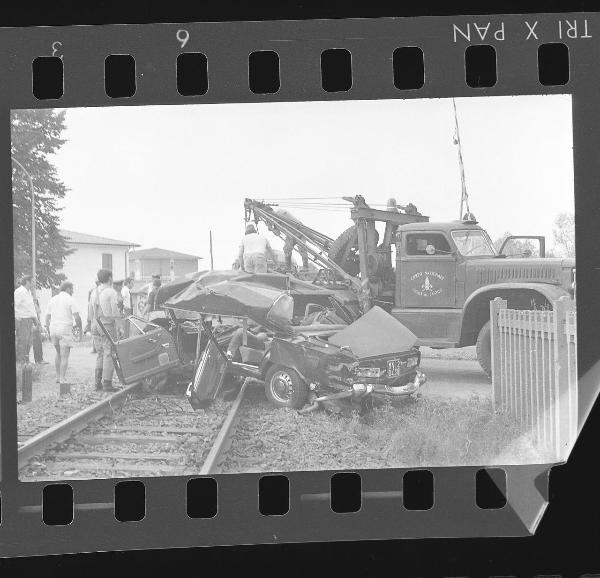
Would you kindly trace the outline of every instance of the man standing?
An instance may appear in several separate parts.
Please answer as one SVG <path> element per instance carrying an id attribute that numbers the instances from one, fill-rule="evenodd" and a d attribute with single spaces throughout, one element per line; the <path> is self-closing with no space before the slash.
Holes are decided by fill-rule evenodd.
<path id="1" fill-rule="evenodd" d="M 240 244 L 239 248 L 238 261 L 246 273 L 267 273 L 267 256 L 271 256 L 272 260 L 276 263 L 276 258 L 274 253 L 267 238 L 257 233 L 255 225 L 251 223 L 246 226 L 245 235 Z"/>
<path id="2" fill-rule="evenodd" d="M 131 290 L 133 286 L 133 279 L 128 277 L 124 280 L 123 285 L 121 290 L 123 310 L 123 314 L 125 319 L 123 328 L 124 334 L 123 333 L 124 338 L 129 338 L 129 323 L 126 319 L 133 314 L 132 302 L 131 295 Z"/>
<path id="3" fill-rule="evenodd" d="M 308 270 L 308 254 L 305 248 L 296 244 L 295 240 L 289 237 L 286 237 L 283 249 L 285 258 L 286 267 L 291 270 L 292 264 L 292 254 L 295 247 L 296 247 L 302 259 L 302 265 L 304 270 Z M 282 218 L 292 225 L 302 225 L 301 221 L 284 208 L 275 208 L 273 212 L 276 215 Z"/>
<path id="4" fill-rule="evenodd" d="M 82 322 L 76 304 L 73 298 L 73 283 L 64 280 L 60 287 L 60 292 L 51 298 L 48 304 L 45 323 L 49 335 L 56 352 L 55 360 L 56 380 L 60 385 L 60 394 L 67 393 L 69 385 L 66 381 L 66 373 L 68 366 L 70 350 L 73 345 L 73 320 L 81 332 Z"/>
<path id="5" fill-rule="evenodd" d="M 86 327 L 84 333 L 91 333 L 92 319 L 90 315 L 90 308 L 93 297 L 96 293 L 100 283 L 97 279 L 93 288 L 89 290 L 88 295 L 88 317 Z M 91 353 L 95 354 L 97 353 L 94 341 L 92 340 L 92 348 Z"/>
<path id="6" fill-rule="evenodd" d="M 160 275 L 157 274 L 152 276 L 153 281 L 147 298 L 146 304 L 143 311 L 143 317 L 149 318 L 150 313 L 154 311 L 156 303 L 155 302 L 158 291 L 161 286 L 161 282 Z"/>
<path id="7" fill-rule="evenodd" d="M 122 318 L 118 308 L 118 300 L 116 291 L 112 287 L 113 278 L 111 270 L 100 269 L 97 276 L 100 283 L 90 302 L 90 308 L 88 315 L 92 322 L 91 331 L 97 353 L 95 373 L 95 389 L 109 392 L 116 391 L 112 383 L 114 368 L 111 354 L 112 346 L 111 337 L 115 341 L 117 337 L 116 321 Z M 104 332 L 98 323 L 101 322 L 111 338 Z"/>
<path id="8" fill-rule="evenodd" d="M 38 316 L 31 291 L 31 276 L 25 274 L 20 281 L 19 287 L 14 292 L 15 327 L 16 331 L 16 358 L 18 363 L 29 363 L 29 354 L 32 344 L 32 338 L 33 326 L 37 327 L 39 324 Z"/>
<path id="9" fill-rule="evenodd" d="M 133 279 L 129 277 L 124 280 L 123 286 L 121 291 L 123 302 L 123 313 L 126 317 L 133 314 L 132 302 L 131 297 L 131 290 L 133 287 Z"/>

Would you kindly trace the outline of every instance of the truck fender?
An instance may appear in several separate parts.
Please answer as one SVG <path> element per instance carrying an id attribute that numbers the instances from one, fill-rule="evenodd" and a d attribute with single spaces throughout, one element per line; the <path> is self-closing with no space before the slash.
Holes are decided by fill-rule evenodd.
<path id="1" fill-rule="evenodd" d="M 553 302 L 563 296 L 571 296 L 566 290 L 559 286 L 543 283 L 520 283 L 498 283 L 482 287 L 473 292 L 466 300 L 463 309 L 461 332 L 459 347 L 473 345 L 481 328 L 489 318 L 489 302 L 498 296 L 507 300 L 509 307 L 517 309 L 532 309 L 531 300 L 536 297 L 541 297 L 539 306 L 551 306 Z"/>

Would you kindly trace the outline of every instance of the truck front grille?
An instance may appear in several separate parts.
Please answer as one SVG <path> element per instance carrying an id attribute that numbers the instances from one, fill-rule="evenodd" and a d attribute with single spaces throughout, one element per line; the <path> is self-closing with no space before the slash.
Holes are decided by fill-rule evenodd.
<path id="1" fill-rule="evenodd" d="M 476 272 L 476 282 L 481 285 L 513 281 L 559 283 L 560 281 L 560 272 L 553 267 L 531 267 L 509 266 L 501 266 L 489 268 L 478 268 Z"/>

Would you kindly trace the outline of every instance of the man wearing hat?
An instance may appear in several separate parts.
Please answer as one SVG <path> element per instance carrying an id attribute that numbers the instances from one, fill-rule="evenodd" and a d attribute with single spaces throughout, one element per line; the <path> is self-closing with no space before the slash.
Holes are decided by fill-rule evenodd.
<path id="1" fill-rule="evenodd" d="M 270 256 L 275 263 L 276 258 L 267 238 L 258 233 L 254 224 L 250 223 L 246 225 L 245 235 L 240 244 L 239 248 L 238 261 L 246 273 L 267 273 L 267 256 Z"/>

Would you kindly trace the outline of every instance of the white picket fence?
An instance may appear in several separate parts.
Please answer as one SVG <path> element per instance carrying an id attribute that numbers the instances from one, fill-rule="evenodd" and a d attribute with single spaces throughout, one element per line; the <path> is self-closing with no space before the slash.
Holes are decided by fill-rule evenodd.
<path id="1" fill-rule="evenodd" d="M 532 432 L 537 443 L 552 451 L 557 461 L 565 461 L 577 436 L 577 335 L 575 302 L 567 297 L 562 297 L 553 303 L 553 310 L 520 310 L 508 309 L 506 300 L 498 298 L 490 302 L 492 353 L 492 377 L 494 410 L 507 412 Z"/>

